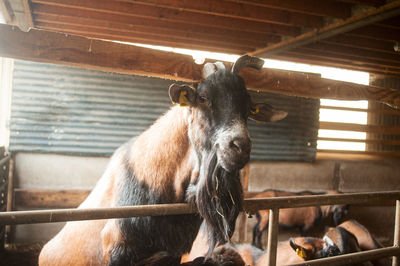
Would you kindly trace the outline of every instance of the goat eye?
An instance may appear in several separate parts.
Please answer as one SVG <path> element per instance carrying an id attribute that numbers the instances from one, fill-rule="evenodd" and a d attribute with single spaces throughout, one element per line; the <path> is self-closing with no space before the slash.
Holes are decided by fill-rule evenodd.
<path id="1" fill-rule="evenodd" d="M 208 104 L 208 99 L 206 97 L 200 96 L 199 98 L 199 102 L 203 104 L 206 103 L 204 104 Z"/>

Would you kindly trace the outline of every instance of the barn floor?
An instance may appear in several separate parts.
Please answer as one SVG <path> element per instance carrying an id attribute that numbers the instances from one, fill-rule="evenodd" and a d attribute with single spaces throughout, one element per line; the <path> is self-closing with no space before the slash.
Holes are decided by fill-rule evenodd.
<path id="1" fill-rule="evenodd" d="M 6 246 L 3 250 L 0 250 L 0 264 L 6 266 L 38 266 L 38 256 L 42 246 L 41 244 L 28 245 L 30 246 L 22 245 L 10 245 Z"/>

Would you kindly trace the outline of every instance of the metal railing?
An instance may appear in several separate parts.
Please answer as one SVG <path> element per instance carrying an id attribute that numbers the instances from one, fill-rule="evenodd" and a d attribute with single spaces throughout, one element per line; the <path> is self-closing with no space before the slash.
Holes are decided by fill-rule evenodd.
<path id="1" fill-rule="evenodd" d="M 244 204 L 244 211 L 250 213 L 254 213 L 258 210 L 263 209 L 270 209 L 267 253 L 269 265 L 274 266 L 276 261 L 279 215 L 279 209 L 323 205 L 346 204 L 369 204 L 378 205 L 396 202 L 396 207 L 394 245 L 390 247 L 373 250 L 354 253 L 310 261 L 294 265 L 342 265 L 348 263 L 355 263 L 384 257 L 395 256 L 393 259 L 393 265 L 398 265 L 398 257 L 400 253 L 399 241 L 400 237 L 400 191 L 390 191 L 386 192 L 350 193 L 332 195 L 314 195 L 251 199 L 245 199 Z M 74 209 L 63 209 L 32 211 L 18 211 L 4 212 L 0 213 L 0 225 L 5 225 L 35 223 L 45 223 L 71 221 L 105 219 L 150 216 L 173 215 L 192 213 L 197 212 L 196 208 L 187 204 L 181 203 L 176 204 L 166 204 L 118 207 L 108 208 Z"/>

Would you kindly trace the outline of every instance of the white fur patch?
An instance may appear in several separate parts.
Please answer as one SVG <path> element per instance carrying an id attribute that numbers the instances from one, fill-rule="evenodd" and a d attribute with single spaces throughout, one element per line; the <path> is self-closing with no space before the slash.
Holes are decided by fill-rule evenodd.
<path id="1" fill-rule="evenodd" d="M 323 239 L 328 246 L 334 246 L 335 245 L 331 238 L 327 237 L 329 236 L 324 236 Z"/>
<path id="2" fill-rule="evenodd" d="M 217 131 L 216 136 L 216 143 L 220 145 L 221 149 L 222 148 L 230 147 L 229 146 L 230 141 L 238 137 L 241 138 L 246 138 L 250 139 L 248 129 L 246 125 L 243 121 L 239 121 L 237 120 L 232 123 L 230 127 L 225 127 Z"/>

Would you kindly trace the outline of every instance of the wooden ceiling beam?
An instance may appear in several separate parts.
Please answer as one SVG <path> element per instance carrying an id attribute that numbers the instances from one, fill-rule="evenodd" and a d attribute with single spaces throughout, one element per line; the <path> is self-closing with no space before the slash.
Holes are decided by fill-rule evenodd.
<path id="1" fill-rule="evenodd" d="M 246 49 L 251 49 L 251 47 L 264 45 L 265 42 L 251 40 L 247 41 L 240 38 L 219 36 L 212 36 L 193 32 L 184 33 L 171 29 L 161 29 L 149 27 L 137 26 L 129 29 L 119 28 L 112 24 L 104 25 L 82 24 L 85 19 L 78 19 L 77 22 L 65 20 L 59 18 L 56 20 L 41 18 L 37 19 L 36 22 L 38 28 L 62 32 L 70 30 L 82 32 L 80 34 L 86 34 L 94 33 L 99 35 L 104 34 L 104 36 L 125 36 L 127 37 L 132 36 L 145 35 L 158 40 L 164 40 L 170 42 L 174 42 L 208 44 L 212 47 L 212 45 L 223 47 L 237 47 L 243 50 Z M 114 38 L 111 40 L 119 40 Z"/>
<path id="2" fill-rule="evenodd" d="M 353 55 L 331 52 L 322 51 L 313 49 L 305 48 L 299 48 L 294 51 L 289 51 L 288 53 L 294 54 L 307 57 L 308 56 L 318 58 L 322 61 L 326 60 L 335 61 L 339 61 L 343 63 L 346 63 L 350 65 L 364 67 L 381 68 L 386 69 L 384 68 L 389 68 L 397 71 L 400 70 L 400 64 L 396 63 L 379 60 L 375 59 L 371 59 L 360 57 L 356 55 Z"/>
<path id="3" fill-rule="evenodd" d="M 189 34 L 193 32 L 200 34 L 204 34 L 210 36 L 207 38 L 213 38 L 216 36 L 221 36 L 221 30 L 223 30 L 224 34 L 232 37 L 245 39 L 251 39 L 268 43 L 276 43 L 280 41 L 281 37 L 277 35 L 267 34 L 264 32 L 252 32 L 233 29 L 223 29 L 215 27 L 211 27 L 202 25 L 194 25 L 189 23 L 185 23 L 166 21 L 161 21 L 157 19 L 135 17 L 124 15 L 118 15 L 101 12 L 90 11 L 64 7 L 50 6 L 35 4 L 33 9 L 35 20 L 47 18 L 55 21 L 56 22 L 62 19 L 69 19 L 75 21 L 87 21 L 83 25 L 117 25 L 122 29 L 133 29 L 137 27 L 151 27 L 151 29 L 171 29 L 180 31 L 184 34 Z"/>
<path id="4" fill-rule="evenodd" d="M 400 70 L 392 68 L 386 67 L 376 66 L 367 64 L 359 65 L 361 64 L 356 64 L 347 60 L 343 60 L 339 58 L 334 58 L 330 57 L 311 54 L 305 54 L 301 52 L 286 51 L 277 55 L 273 55 L 271 58 L 282 60 L 291 61 L 308 64 L 320 65 L 324 66 L 341 68 L 351 70 L 369 72 L 369 73 L 379 75 L 394 76 L 398 77 L 400 74 Z"/>
<path id="5" fill-rule="evenodd" d="M 248 5 L 252 5 L 271 8 L 293 12 L 316 15 L 319 16 L 326 16 L 335 18 L 339 18 L 343 19 L 351 16 L 351 4 L 332 1 L 308 0 L 298 0 L 294 1 L 290 0 L 227 0 L 230 1 Z"/>
<path id="6" fill-rule="evenodd" d="M 341 2 L 356 4 L 361 5 L 375 6 L 376 7 L 383 5 L 386 3 L 386 0 L 338 0 Z"/>
<path id="7" fill-rule="evenodd" d="M 300 32 L 300 27 L 267 23 L 245 20 L 234 18 L 230 18 L 191 12 L 181 12 L 178 10 L 171 10 L 154 7 L 150 8 L 144 5 L 113 1 L 105 0 L 87 0 L 83 1 L 77 0 L 32 0 L 33 3 L 39 3 L 44 5 L 64 7 L 87 10 L 112 14 L 117 15 L 125 15 L 133 17 L 138 17 L 158 19 L 160 21 L 168 21 L 208 26 L 213 25 L 219 28 L 236 29 L 246 31 L 255 31 L 288 36 L 297 36 Z"/>
<path id="8" fill-rule="evenodd" d="M 369 86 L 345 82 L 326 79 L 303 73 L 299 73 L 286 71 L 263 69 L 261 76 L 256 70 L 246 68 L 242 70 L 244 79 L 249 88 L 259 88 L 263 91 L 267 91 L 289 95 L 306 97 L 311 98 L 323 98 L 343 100 L 369 100 L 383 102 L 395 108 L 400 108 L 400 91 L 393 89 L 384 89 L 373 86 Z"/>
<path id="9" fill-rule="evenodd" d="M 42 62 L 69 65 L 106 71 L 157 77 L 188 82 L 200 81 L 202 66 L 194 63 L 191 56 L 177 54 L 123 44 L 92 39 L 39 30 L 32 30 L 26 33 L 7 25 L 0 25 L 0 35 L 5 37 L 0 39 L 0 56 Z M 400 109 L 400 91 L 331 80 L 325 79 L 309 74 L 288 71 L 265 69 L 258 71 L 248 68 L 242 70 L 241 74 L 249 88 L 283 94 L 303 97 L 357 100 L 370 100 L 382 102 Z"/>
<path id="10" fill-rule="evenodd" d="M 400 54 L 395 52 L 391 53 L 386 53 L 375 51 L 366 50 L 359 47 L 357 48 L 353 47 L 341 46 L 341 45 L 318 42 L 319 43 L 310 44 L 298 49 L 310 49 L 318 53 L 322 53 L 340 55 L 347 57 L 351 60 L 354 60 L 359 57 L 362 62 L 364 58 L 365 59 L 370 60 L 374 60 L 377 62 L 382 62 L 382 63 L 386 62 L 389 64 L 397 65 L 400 69 Z"/>
<path id="11" fill-rule="evenodd" d="M 390 71 L 400 72 L 400 65 L 398 64 L 390 63 L 381 61 L 362 58 L 354 56 L 342 55 L 337 53 L 327 52 L 322 52 L 311 49 L 300 48 L 295 51 L 291 51 L 285 52 L 285 54 L 295 56 L 299 58 L 312 58 L 317 59 L 321 61 L 321 63 L 326 61 L 329 62 L 337 62 L 342 64 L 351 66 L 355 67 L 359 67 L 359 69 L 365 69 L 365 71 L 372 70 L 380 69 L 385 71 L 392 70 Z"/>
<path id="12" fill-rule="evenodd" d="M 348 34 L 356 36 L 367 37 L 371 39 L 378 40 L 384 40 L 388 41 L 389 40 L 395 42 L 395 41 L 399 41 L 400 37 L 400 29 L 390 28 L 384 27 L 377 25 L 369 25 L 369 26 L 361 28 L 348 32 Z"/>
<path id="13" fill-rule="evenodd" d="M 246 44 L 250 47 L 259 46 L 268 43 L 275 43 L 281 38 L 278 36 L 270 35 L 250 34 L 246 32 L 233 32 L 228 36 L 224 36 L 215 32 L 198 31 L 190 30 L 185 28 L 169 27 L 163 27 L 163 25 L 156 25 L 152 24 L 142 25 L 129 24 L 103 20 L 105 19 L 95 19 L 84 17 L 77 17 L 68 15 L 59 15 L 44 13 L 38 13 L 34 13 L 36 23 L 44 22 L 47 23 L 54 23 L 79 26 L 77 25 L 85 25 L 101 29 L 123 31 L 129 34 L 130 32 L 134 33 L 139 32 L 156 34 L 158 33 L 162 35 L 184 37 L 188 39 L 204 41 L 205 40 L 210 40 L 228 42 L 235 42 L 239 44 Z"/>
<path id="14" fill-rule="evenodd" d="M 334 36 L 354 30 L 376 22 L 400 15 L 400 0 L 395 0 L 383 6 L 352 17 L 343 21 L 331 24 L 319 30 L 314 30 L 283 42 L 253 51 L 249 54 L 264 57 L 284 51 L 289 50 Z"/>
<path id="15" fill-rule="evenodd" d="M 325 43 L 337 45 L 341 45 L 351 47 L 357 48 L 366 49 L 373 51 L 385 52 L 386 53 L 391 54 L 395 53 L 393 48 L 394 42 L 392 41 L 380 40 L 376 40 L 369 38 L 347 34 L 338 35 L 327 39 L 322 40 L 321 43 Z"/>
<path id="16" fill-rule="evenodd" d="M 228 52 L 236 54 L 246 53 L 244 52 L 248 50 L 248 47 L 241 47 L 237 45 L 233 45 L 224 43 L 224 44 L 213 42 L 214 43 L 204 42 L 199 42 L 192 40 L 188 40 L 177 38 L 170 38 L 164 39 L 152 34 L 138 33 L 124 34 L 124 33 L 106 30 L 101 30 L 89 27 L 75 26 L 65 26 L 58 24 L 48 24 L 44 25 L 40 22 L 37 22 L 39 27 L 44 30 L 56 32 L 62 31 L 64 33 L 90 38 L 101 40 L 117 41 L 119 42 L 136 43 L 150 45 L 169 46 L 177 48 L 193 49 L 198 50 L 216 52 Z"/>
<path id="17" fill-rule="evenodd" d="M 198 1 L 163 0 L 122 0 L 123 2 L 130 3 L 148 5 L 146 6 L 160 7 L 174 10 L 185 11 L 210 15 L 220 16 L 245 20 L 287 25 L 298 26 L 302 26 L 314 28 L 319 28 L 323 26 L 323 20 L 321 16 L 309 15 L 303 14 L 296 12 L 294 13 L 261 6 L 246 5 L 240 3 L 225 1 L 206 0 Z"/>
<path id="18" fill-rule="evenodd" d="M 75 25 L 70 25 L 55 23 L 36 22 L 39 28 L 51 31 L 67 33 L 81 36 L 114 41 L 118 41 L 133 42 L 133 40 L 140 40 L 140 43 L 145 44 L 149 44 L 149 41 L 157 40 L 158 45 L 180 47 L 196 47 L 201 50 L 208 51 L 222 50 L 225 49 L 239 51 L 246 51 L 250 48 L 244 44 L 239 44 L 230 42 L 213 40 L 209 41 L 205 40 L 201 41 L 183 37 L 183 38 L 176 36 L 162 35 L 152 32 L 144 33 L 146 32 L 131 32 L 128 34 L 123 31 L 111 30 L 95 28 L 95 27 Z"/>
<path id="19" fill-rule="evenodd" d="M 398 17 L 389 18 L 391 19 L 384 20 L 378 23 L 380 24 L 393 26 L 397 28 L 399 28 L 400 26 L 400 16 L 396 16 Z"/>

